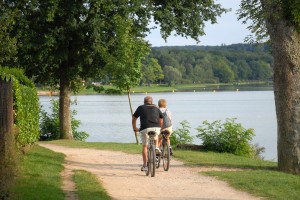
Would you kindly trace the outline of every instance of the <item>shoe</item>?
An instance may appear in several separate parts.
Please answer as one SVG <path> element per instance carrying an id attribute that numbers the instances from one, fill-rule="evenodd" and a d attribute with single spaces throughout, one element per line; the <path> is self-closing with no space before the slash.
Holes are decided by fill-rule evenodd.
<path id="1" fill-rule="evenodd" d="M 161 154 L 161 150 L 159 148 L 155 148 L 155 151 L 157 155 L 160 155 Z"/>
<path id="2" fill-rule="evenodd" d="M 173 155 L 172 148 L 173 147 L 169 147 L 171 157 Z"/>
<path id="3" fill-rule="evenodd" d="M 141 169 L 141 171 L 148 171 L 148 167 L 146 166 L 142 166 Z"/>

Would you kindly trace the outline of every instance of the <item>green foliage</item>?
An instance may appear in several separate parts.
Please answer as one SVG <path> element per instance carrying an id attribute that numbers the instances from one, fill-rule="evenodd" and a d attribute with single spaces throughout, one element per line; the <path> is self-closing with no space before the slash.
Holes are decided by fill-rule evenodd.
<path id="1" fill-rule="evenodd" d="M 111 198 L 103 187 L 101 183 L 100 185 L 98 178 L 97 180 L 97 176 L 89 172 L 81 170 L 75 170 L 74 177 L 73 175 L 74 179 L 76 185 L 77 193 L 80 199 L 97 200 L 101 199 L 102 200 L 111 200 Z"/>
<path id="2" fill-rule="evenodd" d="M 59 114 L 58 101 L 56 100 L 51 100 L 51 106 L 52 104 L 51 111 L 52 111 L 51 114 L 49 114 L 44 110 L 41 107 L 40 118 L 40 132 L 41 134 L 40 139 L 43 140 L 53 140 L 58 139 L 60 138 L 59 129 Z"/>
<path id="3" fill-rule="evenodd" d="M 133 87 L 138 85 L 142 76 L 141 70 L 142 66 L 142 60 L 145 58 L 149 51 L 149 45 L 141 38 L 135 36 L 132 31 L 132 21 L 117 15 L 114 18 L 116 22 L 115 28 L 116 36 L 118 39 L 113 42 L 113 46 L 115 46 L 114 51 L 110 53 L 110 55 L 105 56 L 107 59 L 107 68 L 108 72 L 112 75 L 113 84 L 121 90 L 129 91 Z"/>
<path id="4" fill-rule="evenodd" d="M 284 13 L 286 18 L 294 24 L 298 31 L 299 33 L 300 31 L 300 5 L 298 0 L 280 0 L 282 1 L 283 9 L 283 13 Z"/>
<path id="5" fill-rule="evenodd" d="M 15 119 L 15 123 L 17 127 L 16 142 L 18 147 L 24 147 L 28 145 L 32 144 L 38 141 L 39 135 L 39 100 L 37 94 L 36 88 L 30 88 L 14 82 L 13 87 L 15 99 L 14 98 Z"/>
<path id="6" fill-rule="evenodd" d="M 153 47 L 151 52 L 148 58 L 153 58 L 158 60 L 158 64 L 161 65 L 165 75 L 164 82 L 169 84 L 178 83 L 225 83 L 237 81 L 244 81 L 271 80 L 273 75 L 273 57 L 271 56 L 269 46 L 263 43 L 261 44 L 239 44 L 224 46 L 213 46 L 207 47 L 207 46 L 169 47 Z M 157 77 L 155 81 L 160 81 Z"/>
<path id="7" fill-rule="evenodd" d="M 122 90 L 118 89 L 109 88 L 104 90 L 105 94 L 114 95 L 119 95 L 123 94 Z"/>
<path id="8" fill-rule="evenodd" d="M 143 65 L 142 70 L 143 77 L 142 78 L 142 83 L 144 83 L 150 86 L 150 84 L 155 82 L 156 81 L 161 80 L 165 77 L 164 76 L 161 66 L 158 64 L 158 60 L 154 58 L 151 58 L 147 60 L 146 61 Z"/>
<path id="9" fill-rule="evenodd" d="M 284 19 L 288 21 L 296 28 L 299 33 L 300 31 L 300 5 L 298 0 L 276 0 L 268 1 L 264 0 L 263 2 L 260 0 L 242 0 L 240 5 L 240 9 L 238 11 L 239 19 L 243 19 L 242 23 L 246 24 L 249 21 L 251 21 L 250 25 L 247 27 L 251 32 L 255 34 L 255 38 L 248 37 L 246 40 L 251 41 L 249 42 L 261 41 L 269 37 L 268 36 L 266 25 L 266 19 L 269 19 L 271 15 L 275 20 L 279 20 Z M 273 12 L 266 13 L 263 9 L 263 3 L 266 11 L 269 8 L 274 7 Z"/>
<path id="10" fill-rule="evenodd" d="M 13 104 L 14 112 L 14 122 L 16 126 L 16 144 L 18 148 L 26 147 L 26 146 L 34 143 L 38 140 L 39 134 L 39 100 L 37 95 L 37 91 L 32 81 L 25 76 L 23 70 L 15 68 L 10 68 L 4 67 L 0 69 L 0 76 L 9 75 L 13 82 L 13 96 L 14 106 Z"/>
<path id="11" fill-rule="evenodd" d="M 17 200 L 22 199 L 27 200 L 32 199 L 47 200 L 52 199 L 59 200 L 63 200 L 65 196 L 61 188 L 62 186 L 62 181 L 60 173 L 64 168 L 63 164 L 64 162 L 64 155 L 60 153 L 57 153 L 48 149 L 36 146 L 27 153 L 24 156 L 20 161 L 18 170 L 18 174 L 16 178 L 16 182 L 12 190 L 12 196 L 8 199 Z"/>
<path id="12" fill-rule="evenodd" d="M 15 19 L 14 18 L 16 14 L 16 10 L 11 10 L 7 7 L 0 5 L 0 56 L 0 66 L 11 64 L 15 62 L 15 58 L 17 53 L 17 37 L 11 37 L 11 33 L 13 32 L 13 28 L 15 23 Z"/>
<path id="13" fill-rule="evenodd" d="M 179 83 L 179 80 L 180 82 L 182 76 L 181 72 L 177 69 L 171 66 L 164 66 L 164 70 L 163 68 L 164 74 L 164 78 L 165 82 L 167 82 L 169 86 L 172 86 L 174 84 Z"/>
<path id="14" fill-rule="evenodd" d="M 40 118 L 40 132 L 41 132 L 40 136 L 40 140 L 56 140 L 60 138 L 59 119 L 59 104 L 58 100 L 51 100 L 51 112 L 50 114 L 45 111 L 41 109 Z M 76 120 L 74 115 L 78 114 L 76 110 L 72 110 L 71 113 L 71 126 L 73 134 L 73 139 L 81 141 L 85 141 L 89 135 L 89 134 L 83 131 L 78 131 L 78 129 L 80 125 L 80 120 Z"/>
<path id="15" fill-rule="evenodd" d="M 25 77 L 24 70 L 20 68 L 17 68 L 1 67 L 0 68 L 0 74 L 9 74 L 14 76 L 19 82 L 21 84 L 28 87 L 33 88 L 35 87 L 33 82 L 26 76 Z"/>
<path id="16" fill-rule="evenodd" d="M 225 152 L 243 156 L 250 157 L 254 156 L 255 151 L 249 142 L 251 142 L 254 135 L 255 135 L 253 129 L 246 129 L 240 124 L 235 122 L 235 118 L 230 119 L 228 117 L 223 125 L 219 119 L 211 123 L 204 121 L 202 126 L 196 128 L 199 133 L 196 137 L 200 138 L 202 140 L 204 147 L 208 150 L 220 152 Z"/>
<path id="17" fill-rule="evenodd" d="M 247 43 L 248 42 L 249 42 L 253 43 L 257 41 L 259 42 L 268 39 L 268 35 L 265 20 L 266 15 L 263 11 L 261 3 L 261 0 L 242 0 L 240 6 L 240 8 L 237 13 L 239 14 L 238 20 L 242 19 L 242 23 L 245 24 L 251 24 L 247 27 L 253 34 L 254 32 L 254 36 L 249 36 L 245 39 Z M 271 15 L 275 13 L 270 13 Z M 249 23 L 247 22 L 252 21 Z"/>
<path id="18" fill-rule="evenodd" d="M 181 122 L 180 123 L 182 127 L 175 130 L 173 132 L 170 138 L 170 141 L 172 145 L 185 144 L 191 144 L 193 141 L 193 136 L 190 136 L 190 128 L 191 128 L 188 121 L 184 120 Z"/>

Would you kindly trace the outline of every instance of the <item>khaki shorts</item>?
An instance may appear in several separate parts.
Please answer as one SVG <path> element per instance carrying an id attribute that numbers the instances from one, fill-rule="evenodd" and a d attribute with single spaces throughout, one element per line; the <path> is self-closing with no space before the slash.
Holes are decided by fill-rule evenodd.
<path id="1" fill-rule="evenodd" d="M 170 137 L 173 131 L 172 128 L 172 126 L 171 126 L 169 127 L 168 127 L 164 129 L 163 129 L 159 132 L 165 131 L 163 130 L 168 130 L 170 134 L 169 133 L 169 137 Z M 161 139 L 162 135 L 162 134 L 160 134 L 159 136 Z"/>
<path id="2" fill-rule="evenodd" d="M 148 145 L 148 141 L 149 137 L 147 133 L 150 131 L 155 131 L 156 133 L 156 134 L 154 138 L 156 141 L 158 137 L 158 136 L 160 133 L 161 128 L 159 127 L 154 127 L 152 128 L 148 128 L 144 129 L 140 132 L 141 134 L 141 138 L 143 146 L 144 145 Z"/>

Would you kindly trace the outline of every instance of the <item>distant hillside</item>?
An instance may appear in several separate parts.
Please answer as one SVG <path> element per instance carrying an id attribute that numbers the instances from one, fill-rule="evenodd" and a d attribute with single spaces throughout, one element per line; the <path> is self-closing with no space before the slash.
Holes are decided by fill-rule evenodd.
<path id="1" fill-rule="evenodd" d="M 165 77 L 169 76 L 168 79 L 173 78 L 176 83 L 223 83 L 245 81 L 270 81 L 273 77 L 273 58 L 270 53 L 270 47 L 266 44 L 231 44 L 233 45 L 211 46 L 175 46 L 153 47 L 149 58 L 155 58 L 164 71 Z M 170 73 L 176 74 L 171 77 Z M 164 81 L 169 81 L 165 79 Z"/>
<path id="2" fill-rule="evenodd" d="M 241 44 L 222 45 L 220 46 L 199 46 L 195 45 L 179 46 L 166 46 L 156 47 L 152 47 L 152 49 L 168 49 L 187 50 L 191 50 L 195 51 L 199 50 L 210 51 L 243 51 L 258 52 L 262 52 L 269 53 L 270 49 L 269 45 L 265 43 L 257 44 L 243 44 L 239 43 Z"/>

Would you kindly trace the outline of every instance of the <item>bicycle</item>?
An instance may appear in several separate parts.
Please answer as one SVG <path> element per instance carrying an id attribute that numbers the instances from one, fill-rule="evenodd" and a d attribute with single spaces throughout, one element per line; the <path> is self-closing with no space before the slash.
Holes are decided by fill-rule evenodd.
<path id="1" fill-rule="evenodd" d="M 163 163 L 163 167 L 165 171 L 167 171 L 169 170 L 170 162 L 170 150 L 169 145 L 167 141 L 167 139 L 170 133 L 168 130 L 166 130 L 161 132 L 162 138 L 162 144 L 161 151 L 161 155 L 157 155 L 156 158 L 157 159 L 156 168 L 159 168 L 160 164 L 160 160 L 162 159 Z"/>
<path id="2" fill-rule="evenodd" d="M 155 175 L 156 162 L 155 145 L 155 140 L 154 140 L 156 133 L 155 131 L 150 131 L 147 133 L 149 137 L 148 147 L 147 156 L 147 164 L 148 170 L 146 172 L 146 176 L 148 176 L 151 172 L 151 177 L 154 177 Z"/>

